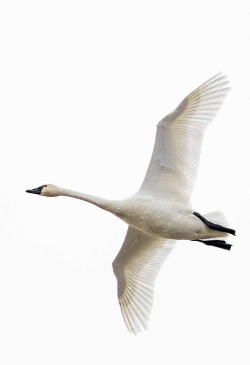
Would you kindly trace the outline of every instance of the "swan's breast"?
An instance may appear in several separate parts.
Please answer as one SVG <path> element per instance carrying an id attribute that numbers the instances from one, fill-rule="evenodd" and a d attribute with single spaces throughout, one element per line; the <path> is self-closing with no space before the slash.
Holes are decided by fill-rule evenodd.
<path id="1" fill-rule="evenodd" d="M 128 224 L 145 232 L 165 238 L 174 238 L 178 233 L 185 220 L 189 221 L 191 210 L 176 203 L 171 203 L 151 198 L 143 198 L 133 197 L 126 200 L 122 201 L 115 214 Z"/>

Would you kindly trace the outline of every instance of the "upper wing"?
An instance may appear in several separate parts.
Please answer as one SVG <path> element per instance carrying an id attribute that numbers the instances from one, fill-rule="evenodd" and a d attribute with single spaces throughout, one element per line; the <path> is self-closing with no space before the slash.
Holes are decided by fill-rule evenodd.
<path id="1" fill-rule="evenodd" d="M 198 168 L 201 145 L 205 128 L 213 118 L 219 109 L 226 94 L 229 89 L 229 83 L 222 74 L 217 74 L 188 95 L 177 108 L 175 111 L 168 115 L 158 123 L 155 143 L 153 152 L 148 169 L 139 193 L 148 194 L 160 198 L 171 198 L 180 200 L 186 202 L 189 200 Z"/>
<path id="2" fill-rule="evenodd" d="M 125 323 L 129 331 L 135 333 L 141 331 L 142 327 L 147 328 L 147 324 L 152 307 L 154 282 L 156 278 L 161 266 L 172 249 L 174 245 L 175 240 L 167 240 L 167 242 L 159 238 L 154 237 L 134 228 L 129 226 L 124 242 L 118 254 L 113 263 L 113 269 L 117 279 L 118 285 L 118 298 Z"/>

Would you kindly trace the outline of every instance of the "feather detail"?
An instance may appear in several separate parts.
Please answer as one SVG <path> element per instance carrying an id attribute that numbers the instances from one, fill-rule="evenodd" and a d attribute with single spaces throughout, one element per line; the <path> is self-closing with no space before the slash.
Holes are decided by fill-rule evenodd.
<path id="1" fill-rule="evenodd" d="M 153 303 L 154 285 L 155 280 L 163 263 L 173 248 L 175 241 L 171 240 L 164 241 L 164 240 L 150 235 L 132 227 L 129 227 L 122 247 L 113 263 L 113 269 L 117 279 L 118 285 L 118 298 L 124 321 L 129 331 L 136 334 L 143 329 L 146 329 Z"/>
<path id="2" fill-rule="evenodd" d="M 199 163 L 201 146 L 204 132 L 206 128 L 218 111 L 229 89 L 229 83 L 222 74 L 217 74 L 188 95 L 173 112 L 169 114 L 158 123 L 155 144 L 151 160 L 145 178 L 141 187 L 139 193 L 153 196 L 157 198 L 177 200 L 184 203 L 188 202 L 192 191 L 198 168 Z"/>

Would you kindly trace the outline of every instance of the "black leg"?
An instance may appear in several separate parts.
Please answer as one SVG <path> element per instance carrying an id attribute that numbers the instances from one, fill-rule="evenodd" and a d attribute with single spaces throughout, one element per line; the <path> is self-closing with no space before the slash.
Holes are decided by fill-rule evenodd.
<path id="1" fill-rule="evenodd" d="M 205 224 L 211 229 L 216 230 L 221 232 L 225 232 L 230 234 L 235 235 L 235 230 L 225 227 L 222 226 L 218 224 L 213 223 L 209 221 L 198 213 L 196 212 L 192 213 L 197 217 Z"/>
<path id="2" fill-rule="evenodd" d="M 231 249 L 232 245 L 226 243 L 225 241 L 221 240 L 192 240 L 195 241 L 201 242 L 207 245 L 216 247 L 224 249 L 229 250 Z"/>

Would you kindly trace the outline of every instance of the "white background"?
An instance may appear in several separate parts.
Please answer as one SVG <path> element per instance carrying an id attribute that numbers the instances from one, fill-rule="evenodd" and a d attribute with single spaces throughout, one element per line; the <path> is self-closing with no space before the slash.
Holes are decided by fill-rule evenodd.
<path id="1" fill-rule="evenodd" d="M 0 120 L 1 124 L 0 141 L 1 178 L 0 185 L 0 363 L 4 365 L 101 364 L 157 364 L 186 365 L 249 364 L 249 241 L 248 228 L 250 223 L 249 168 L 250 145 L 249 140 L 250 116 L 249 112 L 250 18 L 249 1 L 99 1 L 2 1 L 0 5 Z M 161 271 L 156 284 L 155 299 L 149 330 L 135 337 L 126 331 L 116 297 L 116 282 L 111 265 L 123 241 L 127 225 L 109 214 L 81 201 L 64 198 L 49 199 L 26 194 L 24 190 L 48 183 L 109 198 L 127 197 L 138 189 L 144 176 L 154 143 L 156 123 L 166 114 L 172 111 L 188 93 L 219 71 L 228 74 L 232 89 L 217 117 L 207 130 L 203 146 L 200 169 L 193 195 L 193 207 L 202 214 L 217 209 L 225 212 L 232 228 L 237 229 L 237 237 L 228 239 L 234 246 L 230 252 L 191 242 L 180 242 Z"/>

